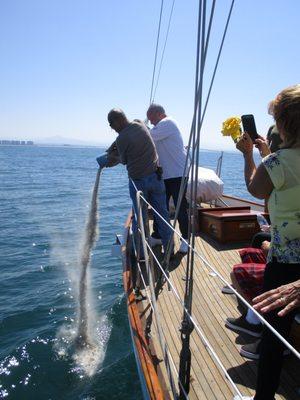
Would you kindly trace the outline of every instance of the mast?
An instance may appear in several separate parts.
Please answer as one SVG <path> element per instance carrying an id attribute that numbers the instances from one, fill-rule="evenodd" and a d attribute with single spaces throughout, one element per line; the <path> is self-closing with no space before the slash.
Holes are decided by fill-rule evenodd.
<path id="1" fill-rule="evenodd" d="M 194 111 L 189 140 L 188 149 L 188 153 L 185 165 L 185 172 L 184 176 L 191 176 L 191 191 L 188 216 L 189 218 L 188 241 L 189 247 L 187 255 L 187 264 L 186 269 L 184 302 L 182 320 L 180 329 L 182 346 L 180 353 L 179 372 L 178 376 L 179 394 L 179 399 L 186 399 L 190 389 L 191 352 L 190 349 L 190 336 L 194 328 L 192 320 L 193 285 L 194 263 L 195 233 L 195 226 L 194 222 L 198 212 L 197 205 L 197 193 L 198 171 L 200 152 L 200 135 L 203 122 L 224 43 L 233 7 L 235 0 L 232 0 L 215 65 L 209 84 L 205 101 L 203 101 L 203 89 L 204 71 L 216 2 L 216 0 L 211 0 L 210 14 L 207 26 L 206 27 L 207 7 L 207 0 L 199 0 L 198 14 L 197 35 L 196 69 L 195 78 Z M 156 86 L 154 91 L 154 85 L 159 41 L 164 0 L 161 0 L 161 4 L 155 53 L 150 98 L 150 103 L 153 102 L 159 78 L 158 74 Z M 181 185 L 173 226 L 175 227 L 179 208 L 187 182 L 183 179 Z M 159 291 L 164 283 L 162 274 L 161 272 L 155 287 L 155 298 L 157 298 Z M 164 269 L 168 274 L 168 265 L 170 248 L 168 248 L 164 260 Z M 152 310 L 147 321 L 146 334 L 150 333 L 152 321 Z M 166 38 L 167 41 L 171 17 L 173 12 L 174 0 L 173 1 Z M 161 65 L 164 54 L 163 50 Z"/>
<path id="2" fill-rule="evenodd" d="M 195 88 L 194 107 L 194 115 L 190 139 L 190 145 L 192 145 L 191 164 L 191 176 L 192 180 L 190 201 L 189 206 L 189 230 L 188 234 L 189 242 L 194 249 L 195 235 L 194 225 L 192 222 L 192 215 L 196 216 L 197 185 L 195 185 L 199 158 L 199 146 L 196 146 L 197 140 L 200 133 L 199 126 L 201 111 L 203 69 L 202 66 L 202 59 L 203 41 L 202 37 L 203 27 L 205 32 L 205 23 L 206 1 L 199 0 L 198 19 L 197 49 L 196 60 Z M 194 252 L 189 248 L 187 256 L 186 281 L 184 301 L 184 308 L 181 326 L 181 336 L 182 348 L 180 353 L 179 376 L 180 399 L 185 399 L 190 389 L 190 375 L 191 363 L 190 336 L 194 328 L 193 324 L 189 317 L 192 311 L 193 283 Z"/>

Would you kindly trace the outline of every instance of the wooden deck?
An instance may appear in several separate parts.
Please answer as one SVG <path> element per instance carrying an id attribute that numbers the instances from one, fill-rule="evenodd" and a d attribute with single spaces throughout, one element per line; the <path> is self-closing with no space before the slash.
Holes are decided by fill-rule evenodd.
<path id="1" fill-rule="evenodd" d="M 222 294 L 221 289 L 224 285 L 221 280 L 210 271 L 196 255 L 194 274 L 193 316 L 224 366 L 243 395 L 253 395 L 255 386 L 257 362 L 248 360 L 240 356 L 239 349 L 242 344 L 249 343 L 253 338 L 235 333 L 225 327 L 224 322 L 227 317 L 236 317 L 240 315 L 235 296 Z M 191 336 L 191 345 L 192 358 L 190 399 L 210 400 L 233 399 L 233 390 L 224 375 L 216 365 L 195 329 Z M 182 307 L 174 295 L 165 284 L 157 302 L 163 334 L 172 358 L 178 371 L 181 342 L 179 328 L 181 324 L 182 312 Z M 230 282 L 229 275 L 233 265 L 240 262 L 237 250 L 228 246 L 218 244 L 205 236 L 197 237 L 196 244 L 196 250 Z M 281 378 L 282 385 L 276 399 L 284 399 L 293 400 L 299 399 L 300 378 L 299 370 L 300 362 L 293 356 L 287 356 Z M 154 320 L 151 331 L 150 347 L 153 359 L 157 366 L 157 370 L 165 394 L 165 398 L 172 397 L 170 386 L 166 372 Z M 185 284 L 184 280 L 187 256 L 183 257 L 177 254 L 171 265 L 170 279 L 182 300 L 184 292 Z M 143 327 L 151 309 L 147 299 L 136 302 Z M 146 297 L 146 290 L 142 292 Z"/>

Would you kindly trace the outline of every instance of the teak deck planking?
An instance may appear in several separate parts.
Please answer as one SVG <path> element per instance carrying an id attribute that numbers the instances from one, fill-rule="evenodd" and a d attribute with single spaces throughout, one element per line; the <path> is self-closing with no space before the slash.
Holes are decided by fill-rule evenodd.
<path id="1" fill-rule="evenodd" d="M 200 259 L 195 256 L 194 280 L 194 288 L 192 313 L 220 360 L 243 395 L 253 395 L 256 378 L 256 361 L 247 360 L 239 355 L 239 346 L 254 339 L 233 332 L 225 327 L 225 319 L 230 316 L 236 317 L 240 315 L 238 311 L 235 296 L 221 293 L 221 289 L 224 285 L 217 276 L 212 276 L 209 270 Z M 195 329 L 191 335 L 190 345 L 192 354 L 191 383 L 189 398 L 193 399 L 208 400 L 233 399 L 233 392 L 228 382 L 209 354 Z M 182 307 L 174 295 L 165 284 L 158 298 L 157 304 L 165 340 L 178 372 L 179 362 L 179 354 L 181 349 L 180 328 L 182 313 Z M 238 251 L 227 245 L 220 245 L 204 235 L 196 238 L 195 248 L 226 280 L 230 281 L 229 276 L 233 264 L 240 262 Z M 295 400 L 299 398 L 295 390 L 300 387 L 299 374 L 299 365 L 295 357 L 289 356 L 286 360 L 281 380 L 282 384 L 276 399 Z M 168 379 L 154 322 L 153 321 L 150 342 L 151 353 L 158 359 L 157 368 L 162 386 L 171 395 L 170 385 Z M 170 272 L 170 279 L 178 292 L 183 300 L 185 285 L 183 278 L 185 274 L 186 256 L 181 259 L 177 268 Z M 150 308 L 147 300 L 136 302 L 144 327 L 145 319 L 149 314 Z M 175 376 L 175 385 L 177 381 Z"/>

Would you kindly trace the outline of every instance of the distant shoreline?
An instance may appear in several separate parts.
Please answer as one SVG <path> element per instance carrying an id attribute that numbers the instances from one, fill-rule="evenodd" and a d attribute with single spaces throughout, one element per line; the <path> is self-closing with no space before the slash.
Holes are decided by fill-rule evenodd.
<path id="1" fill-rule="evenodd" d="M 4 146 L 8 146 L 12 145 L 17 146 L 30 146 L 34 145 L 34 142 L 31 140 L 6 140 L 0 139 L 0 145 Z"/>
<path id="2" fill-rule="evenodd" d="M 26 146 L 33 147 L 42 147 L 63 148 L 96 148 L 103 149 L 107 148 L 111 145 L 109 144 L 98 144 L 100 145 L 92 144 L 88 145 L 80 144 L 66 144 L 68 143 L 62 144 L 40 143 L 39 143 L 34 142 L 36 143 L 34 143 L 30 145 L 10 144 L 1 144 L 0 142 L 0 147 L 28 147 Z M 223 151 L 225 153 L 237 153 L 236 149 L 223 150 L 219 149 L 206 149 L 202 148 L 204 149 L 200 149 L 200 152 L 204 151 L 205 152 L 219 152 Z"/>

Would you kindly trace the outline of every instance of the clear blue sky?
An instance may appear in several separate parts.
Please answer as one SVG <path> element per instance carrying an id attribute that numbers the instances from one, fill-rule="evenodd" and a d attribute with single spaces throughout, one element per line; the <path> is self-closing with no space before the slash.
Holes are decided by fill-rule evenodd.
<path id="1" fill-rule="evenodd" d="M 55 135 L 93 142 L 109 143 L 116 137 L 105 121 L 107 113 L 114 106 L 123 108 L 130 118 L 144 118 L 149 99 L 157 26 L 161 0 L 113 0 L 109 1 L 91 0 L 11 0 L 0 2 L 0 50 L 1 54 L 0 71 L 0 138 L 47 138 Z M 299 48 L 300 26 L 299 22 L 300 4 L 299 0 L 237 0 L 235 6 L 210 102 L 203 131 L 202 148 L 221 148 L 234 149 L 230 139 L 221 137 L 220 128 L 222 121 L 229 116 L 254 113 L 258 129 L 263 135 L 272 121 L 267 112 L 267 104 L 280 89 L 299 82 L 300 60 Z M 198 2 L 194 0 L 176 0 L 172 23 L 160 81 L 155 100 L 164 105 L 168 113 L 178 121 L 187 143 L 192 116 L 194 89 L 196 30 Z M 216 55 L 230 0 L 218 0 L 216 8 L 216 13 L 208 58 L 206 79 L 210 78 L 211 71 Z M 162 36 L 166 29 L 167 17 L 172 0 L 165 0 L 165 14 Z"/>

